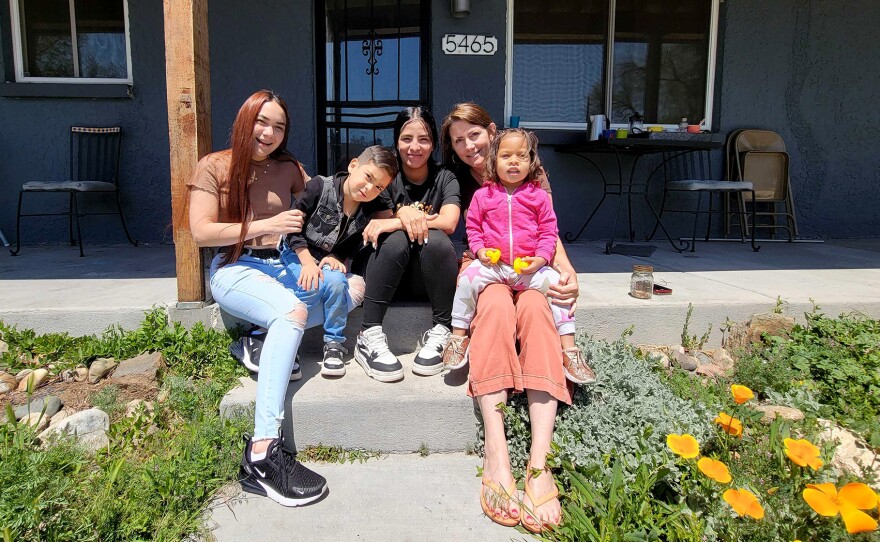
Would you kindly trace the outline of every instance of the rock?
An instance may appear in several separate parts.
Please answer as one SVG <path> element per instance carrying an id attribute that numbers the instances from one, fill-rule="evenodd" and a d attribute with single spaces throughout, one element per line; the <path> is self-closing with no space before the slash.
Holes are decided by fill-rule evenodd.
<path id="1" fill-rule="evenodd" d="M 59 375 L 62 382 L 69 383 L 75 381 L 76 371 L 73 369 L 65 369 Z"/>
<path id="2" fill-rule="evenodd" d="M 75 410 L 65 407 L 60 410 L 56 413 L 50 418 L 49 427 L 52 427 L 58 424 L 65 419 L 75 413 Z"/>
<path id="3" fill-rule="evenodd" d="M 125 412 L 125 417 L 132 417 L 136 415 L 142 408 L 144 413 L 151 414 L 154 410 L 154 406 L 152 402 L 141 399 L 134 399 L 127 404 Z"/>
<path id="4" fill-rule="evenodd" d="M 54 437 L 67 433 L 74 436 L 79 443 L 90 451 L 95 451 L 108 445 L 109 439 L 106 433 L 110 424 L 110 419 L 108 414 L 96 408 L 92 408 L 68 416 L 59 423 L 43 431 L 38 437 L 43 443 Z"/>
<path id="5" fill-rule="evenodd" d="M 669 369 L 671 366 L 671 362 L 669 356 L 665 354 L 660 354 L 658 359 L 657 362 L 661 367 L 665 369 Z"/>
<path id="6" fill-rule="evenodd" d="M 29 386 L 30 386 L 32 390 L 35 390 L 45 383 L 48 377 L 48 369 L 41 368 L 33 371 L 20 381 L 17 390 L 21 392 L 26 392 Z"/>
<path id="7" fill-rule="evenodd" d="M 161 371 L 166 367 L 164 359 L 160 351 L 151 353 L 145 353 L 133 358 L 120 362 L 113 374 L 112 380 L 123 384 L 131 382 L 143 385 L 148 382 L 152 382 L 155 386 Z"/>
<path id="8" fill-rule="evenodd" d="M 819 441 L 837 441 L 838 445 L 832 459 L 832 465 L 839 470 L 845 470 L 861 477 L 867 477 L 867 469 L 876 470 L 877 455 L 871 451 L 870 447 L 856 435 L 847 429 L 838 426 L 827 420 L 818 420 L 825 428 L 819 437 Z M 878 489 L 878 482 L 873 486 Z"/>
<path id="9" fill-rule="evenodd" d="M 26 416 L 20 420 L 21 423 L 33 427 L 36 432 L 42 431 L 48 427 L 49 423 L 49 417 L 39 412 L 35 412 Z"/>
<path id="10" fill-rule="evenodd" d="M 763 342 L 763 335 L 787 336 L 795 324 L 795 319 L 781 314 L 770 313 L 752 315 L 747 323 L 736 323 L 731 329 L 725 341 L 724 347 L 731 351 L 742 349 L 748 350 L 754 344 Z"/>
<path id="11" fill-rule="evenodd" d="M 7 353 L 9 350 L 8 344 L 0 339 L 0 354 Z"/>
<path id="12" fill-rule="evenodd" d="M 718 348 L 711 351 L 711 355 L 714 363 L 722 367 L 726 370 L 729 370 L 733 368 L 735 364 L 734 360 L 727 350 L 724 348 Z"/>
<path id="13" fill-rule="evenodd" d="M 74 381 L 78 382 L 82 382 L 87 381 L 89 369 L 84 365 L 80 364 L 74 369 L 75 373 L 74 377 Z"/>
<path id="14" fill-rule="evenodd" d="M 695 353 L 694 356 L 698 360 L 700 364 L 711 364 L 713 361 L 709 355 L 704 352 L 700 350 Z"/>
<path id="15" fill-rule="evenodd" d="M 45 415 L 48 419 L 57 413 L 63 405 L 60 399 L 55 396 L 52 395 L 35 399 L 26 405 L 20 406 L 14 409 L 16 419 L 21 419 L 31 414 L 42 412 L 45 406 Z"/>
<path id="16" fill-rule="evenodd" d="M 92 362 L 88 370 L 88 382 L 92 384 L 96 383 L 101 379 L 108 375 L 118 364 L 113 358 L 98 358 Z"/>
<path id="17" fill-rule="evenodd" d="M 11 391 L 16 390 L 18 385 L 18 381 L 13 375 L 3 372 L 5 373 L 0 373 L 0 393 L 5 393 Z"/>
<path id="18" fill-rule="evenodd" d="M 19 383 L 20 382 L 25 378 L 25 377 L 33 372 L 33 369 L 24 369 L 20 371 L 15 375 L 15 377 Z"/>
<path id="19" fill-rule="evenodd" d="M 763 413 L 764 414 L 761 421 L 768 424 L 778 417 L 786 420 L 795 421 L 803 420 L 805 416 L 803 412 L 798 409 L 791 407 L 771 405 L 757 405 L 752 408 Z"/>
<path id="20" fill-rule="evenodd" d="M 677 346 L 672 352 L 673 359 L 678 366 L 683 369 L 689 371 L 693 371 L 697 368 L 699 364 L 697 359 L 689 354 L 682 346 Z"/>
<path id="21" fill-rule="evenodd" d="M 711 378 L 716 379 L 725 375 L 725 369 L 722 367 L 713 363 L 703 363 L 698 366 L 695 370 L 695 374 Z"/>

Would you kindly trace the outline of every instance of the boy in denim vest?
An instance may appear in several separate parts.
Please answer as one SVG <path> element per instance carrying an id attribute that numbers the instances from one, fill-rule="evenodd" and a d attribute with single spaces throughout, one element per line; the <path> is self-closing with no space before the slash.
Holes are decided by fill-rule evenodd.
<path id="1" fill-rule="evenodd" d="M 362 234 L 372 215 L 384 209 L 375 199 L 391 182 L 398 172 L 398 163 L 392 151 L 380 146 L 370 146 L 350 162 L 347 170 L 330 177 L 316 176 L 306 183 L 304 191 L 293 207 L 306 213 L 306 223 L 301 233 L 289 234 L 282 239 L 281 260 L 298 280 L 297 297 L 311 309 L 321 306 L 324 317 L 324 351 L 321 375 L 342 377 L 345 373 L 343 357 L 348 351 L 342 346 L 349 305 L 358 306 L 363 300 L 365 285 L 362 277 L 347 272 L 346 260 L 350 259 L 363 244 Z"/>

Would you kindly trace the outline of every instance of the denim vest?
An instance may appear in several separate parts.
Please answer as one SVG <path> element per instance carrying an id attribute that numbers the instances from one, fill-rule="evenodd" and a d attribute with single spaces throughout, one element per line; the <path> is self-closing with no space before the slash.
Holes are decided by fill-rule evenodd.
<path id="1" fill-rule="evenodd" d="M 334 247 L 352 236 L 360 234 L 369 222 L 369 218 L 363 211 L 363 207 L 359 206 L 353 217 L 348 222 L 344 232 L 339 232 L 343 216 L 343 201 L 339 194 L 341 185 L 346 175 L 338 175 L 334 177 L 315 176 L 310 182 L 323 182 L 322 193 L 316 208 L 307 219 L 306 227 L 303 234 L 310 247 L 314 248 L 313 255 L 318 260 L 331 253 Z"/>

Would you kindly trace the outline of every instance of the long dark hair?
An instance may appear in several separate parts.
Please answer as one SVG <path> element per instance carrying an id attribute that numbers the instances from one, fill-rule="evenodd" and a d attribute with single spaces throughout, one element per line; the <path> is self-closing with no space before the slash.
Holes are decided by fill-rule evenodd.
<path id="1" fill-rule="evenodd" d="M 287 105 L 280 96 L 269 90 L 260 90 L 249 97 L 240 108 L 233 123 L 230 136 L 231 148 L 224 152 L 230 153 L 230 163 L 226 181 L 229 188 L 229 194 L 227 201 L 229 220 L 243 224 L 238 241 L 232 251 L 226 253 L 221 263 L 225 265 L 238 259 L 241 254 L 251 220 L 251 212 L 249 196 L 248 183 L 254 146 L 253 130 L 261 108 L 269 101 L 275 102 L 283 110 L 285 118 L 285 131 L 279 147 L 269 155 L 270 159 L 292 161 L 299 164 L 286 149 L 290 128 L 290 120 Z"/>
<path id="2" fill-rule="evenodd" d="M 427 127 L 432 143 L 432 156 L 429 161 L 429 164 L 437 165 L 433 157 L 433 153 L 438 147 L 437 127 L 434 117 L 426 107 L 420 105 L 405 108 L 397 115 L 393 127 L 393 150 L 398 160 L 399 168 L 402 172 L 403 169 L 398 147 L 398 142 L 403 126 L 412 120 L 419 120 Z"/>

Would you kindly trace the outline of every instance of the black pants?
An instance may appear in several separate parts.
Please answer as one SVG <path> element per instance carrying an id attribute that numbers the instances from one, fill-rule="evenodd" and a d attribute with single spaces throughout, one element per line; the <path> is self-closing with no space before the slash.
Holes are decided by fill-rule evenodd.
<path id="1" fill-rule="evenodd" d="M 450 327 L 452 306 L 456 285 L 458 266 L 455 248 L 447 235 L 440 230 L 430 229 L 427 244 L 411 243 L 405 231 L 397 231 L 380 237 L 377 249 L 370 254 L 367 262 L 365 275 L 366 285 L 362 329 L 382 325 L 388 306 L 398 293 L 403 291 L 418 299 L 426 299 L 431 303 L 433 323 Z"/>

